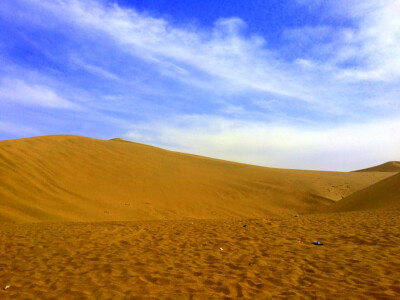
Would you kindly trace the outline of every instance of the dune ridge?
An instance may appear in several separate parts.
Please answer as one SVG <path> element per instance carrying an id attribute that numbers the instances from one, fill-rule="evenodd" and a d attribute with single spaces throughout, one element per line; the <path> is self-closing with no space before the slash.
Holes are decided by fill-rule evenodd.
<path id="1" fill-rule="evenodd" d="M 77 136 L 63 135 L 55 135 L 4 141 L 0 141 L 0 221 L 34 222 L 39 221 L 117 221 L 179 219 L 191 218 L 204 219 L 263 217 L 270 214 L 279 215 L 318 210 L 391 175 L 393 173 L 371 172 L 331 172 L 276 169 L 249 165 L 170 151 L 147 145 L 117 139 L 108 141 Z"/>

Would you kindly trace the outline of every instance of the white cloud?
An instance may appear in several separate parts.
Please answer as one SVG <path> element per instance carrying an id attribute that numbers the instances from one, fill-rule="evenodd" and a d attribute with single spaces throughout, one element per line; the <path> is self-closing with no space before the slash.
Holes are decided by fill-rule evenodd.
<path id="1" fill-rule="evenodd" d="M 207 32 L 194 28 L 180 28 L 171 26 L 167 21 L 142 15 L 131 9 L 123 9 L 116 5 L 110 6 L 105 6 L 93 1 L 36 1 L 37 5 L 41 5 L 44 10 L 50 11 L 64 21 L 78 26 L 83 30 L 97 30 L 102 32 L 119 44 L 121 48 L 135 56 L 139 57 L 157 65 L 160 71 L 188 83 L 212 90 L 218 87 L 224 89 L 225 93 L 247 90 L 247 89 L 272 93 L 308 102 L 318 102 L 312 91 L 307 89 L 298 79 L 298 74 L 293 72 L 265 47 L 265 42 L 261 37 L 255 36 L 246 37 L 241 35 L 241 31 L 245 26 L 244 21 L 237 18 L 221 19 L 216 22 L 213 32 Z M 212 76 L 204 81 L 203 75 Z"/>
<path id="2" fill-rule="evenodd" d="M 53 90 L 50 87 L 38 84 L 31 84 L 19 79 L 13 78 L 5 78 L 0 81 L 0 98 L 2 101 L 6 101 L 18 104 L 33 106 L 40 106 L 49 108 L 68 109 L 79 109 L 79 106 L 76 104 L 67 100 L 60 96 Z"/>
<path id="3" fill-rule="evenodd" d="M 31 136 L 40 135 L 41 133 L 38 129 L 34 128 L 31 126 L 26 126 L 19 124 L 8 122 L 0 121 L 0 133 L 3 132 L 14 135 L 20 137 Z"/>
<path id="4" fill-rule="evenodd" d="M 89 72 L 97 76 L 103 77 L 107 79 L 114 80 L 119 80 L 120 78 L 115 74 L 99 66 L 90 64 L 81 60 L 81 59 L 76 56 L 74 56 L 70 58 L 75 64 Z"/>
<path id="5" fill-rule="evenodd" d="M 371 0 L 365 1 L 353 0 L 348 3 L 328 1 L 342 17 L 351 19 L 354 25 L 346 27 L 339 27 L 328 24 L 289 29 L 284 33 L 285 37 L 302 41 L 309 50 L 311 57 L 294 57 L 292 61 L 287 61 L 275 51 L 269 49 L 265 40 L 259 36 L 248 36 L 243 33 L 246 26 L 245 22 L 238 18 L 228 18 L 217 20 L 212 31 L 207 31 L 193 27 L 175 27 L 165 20 L 138 13 L 133 9 L 122 8 L 115 4 L 109 5 L 94 1 L 59 0 L 55 1 L 32 0 L 28 2 L 39 8 L 39 13 L 52 15 L 57 21 L 66 26 L 75 26 L 79 32 L 85 32 L 90 36 L 94 31 L 107 39 L 108 44 L 111 40 L 122 51 L 154 65 L 154 70 L 186 85 L 191 85 L 209 93 L 230 95 L 251 92 L 274 94 L 280 102 L 301 102 L 304 106 L 328 113 L 341 114 L 348 112 L 347 104 L 356 101 L 358 106 L 363 106 L 364 101 L 372 101 L 363 95 L 356 96 L 351 81 L 374 81 L 397 82 L 400 73 L 399 29 L 400 12 L 397 0 L 385 0 L 384 4 Z M 115 79 L 119 76 L 99 65 L 82 63 L 82 67 L 94 74 L 110 79 Z M 317 7 L 323 5 L 305 1 L 301 1 Z M 349 66 L 344 65 L 349 61 L 354 62 Z M 345 6 L 346 10 L 340 11 Z"/>
<path id="6" fill-rule="evenodd" d="M 348 78 L 355 77 L 361 80 L 376 80 L 389 81 L 398 80 L 400 77 L 400 2 L 396 0 L 370 1 L 356 1 L 350 10 L 350 15 L 358 21 L 358 26 L 353 35 L 348 41 L 348 47 L 343 47 L 343 52 L 348 48 L 350 49 L 349 55 L 343 55 L 348 59 L 360 58 L 365 63 L 361 70 L 354 70 L 349 75 L 348 71 L 343 74 Z"/>
<path id="7" fill-rule="evenodd" d="M 383 120 L 361 124 L 349 124 L 330 128 L 305 126 L 283 126 L 279 124 L 266 124 L 262 122 L 256 122 L 226 119 L 221 117 L 206 115 L 193 115 L 191 116 L 177 117 L 165 122 L 155 122 L 150 125 L 136 126 L 125 137 L 134 141 L 146 143 L 147 142 L 174 150 L 212 157 L 272 167 L 280 167 L 304 169 L 339 170 L 351 170 L 368 166 L 397 158 L 400 151 L 400 120 Z M 155 137 L 151 140 L 147 140 L 149 136 Z"/>
<path id="8" fill-rule="evenodd" d="M 232 115 L 239 113 L 244 112 L 244 110 L 241 106 L 233 105 L 227 105 L 227 106 L 219 110 L 221 113 L 230 114 L 234 114 Z"/>
<path id="9" fill-rule="evenodd" d="M 321 54 L 321 58 L 316 57 L 319 64 L 336 66 L 337 79 L 348 81 L 372 81 L 395 82 L 400 79 L 400 2 L 396 0 L 341 0 L 337 1 L 327 1 L 323 3 L 327 8 L 325 12 L 328 21 L 339 19 L 348 25 L 339 26 L 321 25 L 287 30 L 286 37 L 302 42 L 306 42 L 314 56 Z M 303 0 L 303 4 L 310 6 L 316 5 L 313 1 Z M 324 40 L 326 37 L 330 41 Z"/>

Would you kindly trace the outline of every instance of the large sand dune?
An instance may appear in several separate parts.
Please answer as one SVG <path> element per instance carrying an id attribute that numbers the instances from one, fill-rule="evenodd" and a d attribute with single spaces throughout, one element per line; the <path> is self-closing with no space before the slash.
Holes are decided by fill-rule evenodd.
<path id="1" fill-rule="evenodd" d="M 125 141 L 119 139 L 107 141 L 76 136 L 63 136 L 59 135 L 12 140 L 0 141 L 0 221 L 116 221 L 199 218 L 205 219 L 262 217 L 272 214 L 290 214 L 306 211 L 315 211 L 385 178 L 393 174 L 378 172 L 351 172 L 347 173 L 277 169 L 254 166 L 169 151 L 154 147 Z"/>
<path id="2" fill-rule="evenodd" d="M 383 180 L 364 189 L 354 193 L 340 201 L 334 204 L 327 209 L 330 211 L 352 211 L 359 210 L 376 209 L 400 207 L 400 173 Z"/>

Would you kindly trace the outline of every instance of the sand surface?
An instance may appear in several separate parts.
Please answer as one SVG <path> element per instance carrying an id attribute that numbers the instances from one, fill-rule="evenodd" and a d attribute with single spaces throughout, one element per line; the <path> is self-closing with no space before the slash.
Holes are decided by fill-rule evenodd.
<path id="1" fill-rule="evenodd" d="M 267 215 L 284 215 L 309 211 L 317 211 L 353 193 L 394 174 L 389 172 L 330 172 L 276 169 L 243 164 L 169 151 L 150 146 L 118 140 L 107 141 L 76 136 L 64 136 L 47 136 L 6 141 L 0 141 L 0 221 L 34 222 L 39 221 L 121 221 L 166 219 L 173 220 L 189 218 L 204 219 L 216 219 L 232 217 L 243 218 L 261 218 Z"/>
<path id="2" fill-rule="evenodd" d="M 0 286 L 9 288 L 0 290 L 0 299 L 313 299 L 400 299 L 400 178 L 395 161 L 359 172 L 331 172 L 277 169 L 254 166 L 175 152 L 117 139 L 108 141 L 72 136 L 47 136 L 0 142 Z M 323 242 L 323 246 L 312 245 L 315 240 Z"/>
<path id="3" fill-rule="evenodd" d="M 261 299 L 400 299 L 400 210 L 388 210 L 312 215 L 295 217 L 240 220 L 216 220 L 80 223 L 0 224 L 0 281 L 2 285 L 11 285 L 8 290 L 0 292 L 0 299 L 220 299 L 224 298 Z M 324 242 L 324 246 L 316 246 L 311 244 L 315 239 Z"/>

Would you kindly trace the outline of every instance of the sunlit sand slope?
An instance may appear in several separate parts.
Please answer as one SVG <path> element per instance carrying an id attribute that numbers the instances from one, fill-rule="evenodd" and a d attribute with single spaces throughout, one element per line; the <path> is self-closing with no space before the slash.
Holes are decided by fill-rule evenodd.
<path id="1" fill-rule="evenodd" d="M 351 172 L 347 173 L 274 169 L 231 162 L 169 151 L 146 145 L 118 140 L 107 141 L 77 136 L 44 136 L 39 137 L 5 141 L 0 141 L 0 221 L 117 221 L 162 219 L 252 217 L 262 217 L 269 214 L 284 214 L 316 210 L 385 178 L 393 174 L 378 172 Z"/>
<path id="2" fill-rule="evenodd" d="M 400 174 L 397 174 L 368 187 L 353 194 L 336 203 L 329 207 L 329 211 L 352 211 L 356 210 L 377 209 L 385 208 L 400 207 Z"/>
<path id="3" fill-rule="evenodd" d="M 398 161 L 391 161 L 380 165 L 369 168 L 358 170 L 354 172 L 400 172 L 400 162 Z"/>

